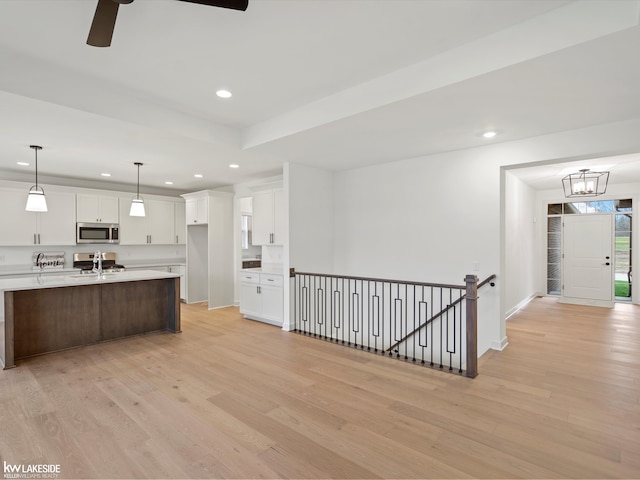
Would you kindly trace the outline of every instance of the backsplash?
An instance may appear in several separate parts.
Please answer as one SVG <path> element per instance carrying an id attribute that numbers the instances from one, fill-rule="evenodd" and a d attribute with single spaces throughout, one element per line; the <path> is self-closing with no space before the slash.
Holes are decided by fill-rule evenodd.
<path id="1" fill-rule="evenodd" d="M 73 254 L 78 253 L 93 252 L 97 250 L 117 253 L 117 262 L 126 266 L 128 261 L 138 263 L 144 260 L 156 260 L 160 259 L 169 261 L 184 262 L 186 251 L 185 245 L 104 245 L 97 244 L 93 245 L 55 246 L 34 245 L 30 246 L 0 247 L 0 270 L 10 269 L 12 267 L 19 267 L 32 268 L 34 252 L 53 251 L 64 253 L 65 263 L 65 268 L 71 268 L 73 263 Z"/>

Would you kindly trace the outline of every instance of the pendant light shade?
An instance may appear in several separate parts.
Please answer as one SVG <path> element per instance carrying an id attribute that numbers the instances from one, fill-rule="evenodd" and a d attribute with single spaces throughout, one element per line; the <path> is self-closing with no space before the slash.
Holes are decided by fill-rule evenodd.
<path id="1" fill-rule="evenodd" d="M 135 162 L 134 165 L 136 165 L 138 169 L 137 192 L 136 197 L 133 198 L 130 209 L 130 216 L 144 217 L 146 215 L 145 213 L 144 200 L 140 197 L 139 192 L 139 172 L 140 168 L 143 164 L 139 162 Z"/>
<path id="2" fill-rule="evenodd" d="M 32 145 L 29 147 L 35 150 L 35 161 L 36 181 L 35 185 L 30 188 L 26 205 L 26 211 L 41 212 L 48 212 L 44 190 L 38 184 L 38 167 L 37 152 L 43 148 L 40 146 Z"/>

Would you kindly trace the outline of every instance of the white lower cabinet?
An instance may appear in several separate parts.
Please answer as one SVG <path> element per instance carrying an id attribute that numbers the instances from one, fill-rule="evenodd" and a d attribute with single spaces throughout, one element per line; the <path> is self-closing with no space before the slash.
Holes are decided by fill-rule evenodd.
<path id="1" fill-rule="evenodd" d="M 240 280 L 240 312 L 246 317 L 279 326 L 282 326 L 283 316 L 283 275 L 241 271 Z"/>

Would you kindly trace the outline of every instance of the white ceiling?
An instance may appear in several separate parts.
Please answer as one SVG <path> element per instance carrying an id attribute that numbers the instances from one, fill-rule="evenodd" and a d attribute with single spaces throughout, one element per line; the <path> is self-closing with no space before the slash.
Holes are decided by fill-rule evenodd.
<path id="1" fill-rule="evenodd" d="M 141 184 L 148 189 L 169 188 L 184 192 L 249 181 L 281 172 L 283 162 L 292 161 L 338 170 L 523 138 L 638 117 L 640 112 L 640 52 L 639 1 L 485 0 L 250 0 L 246 13 L 171 0 L 137 0 L 120 8 L 111 48 L 94 48 L 85 44 L 97 1 L 85 0 L 0 0 L 0 178 L 31 180 L 33 176 L 33 143 L 45 147 L 39 155 L 39 172 L 50 181 L 102 182 L 103 188 L 135 182 L 135 161 L 143 162 Z M 560 166 L 513 171 L 537 188 L 551 188 Z M 617 163 L 625 166 L 625 181 L 640 180 L 640 168 L 634 156 Z M 225 101 L 214 96 L 218 88 L 228 88 L 235 96 Z M 480 135 L 489 128 L 500 134 L 490 141 Z M 31 162 L 29 167 L 17 166 L 16 161 Z"/>

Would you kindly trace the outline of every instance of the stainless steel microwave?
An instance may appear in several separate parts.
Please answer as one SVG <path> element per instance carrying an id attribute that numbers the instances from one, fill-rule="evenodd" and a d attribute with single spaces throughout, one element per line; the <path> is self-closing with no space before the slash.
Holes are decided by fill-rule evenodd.
<path id="1" fill-rule="evenodd" d="M 94 223 L 77 223 L 76 232 L 76 244 L 119 244 L 119 224 Z"/>

